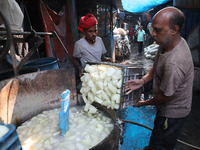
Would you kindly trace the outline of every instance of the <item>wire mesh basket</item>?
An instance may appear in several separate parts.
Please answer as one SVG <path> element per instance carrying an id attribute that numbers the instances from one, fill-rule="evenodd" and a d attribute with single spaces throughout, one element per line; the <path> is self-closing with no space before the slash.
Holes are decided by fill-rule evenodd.
<path id="1" fill-rule="evenodd" d="M 119 109 L 121 108 L 125 108 L 131 106 L 133 106 L 136 102 L 140 100 L 141 96 L 142 90 L 141 88 L 134 91 L 128 95 L 126 95 L 125 89 L 126 83 L 128 80 L 135 79 L 140 79 L 144 73 L 144 69 L 143 68 L 139 68 L 127 66 L 119 64 L 114 63 L 102 62 L 86 62 L 86 64 L 93 65 L 107 65 L 116 67 L 122 69 L 123 75 L 121 91 L 120 96 L 120 105 Z"/>

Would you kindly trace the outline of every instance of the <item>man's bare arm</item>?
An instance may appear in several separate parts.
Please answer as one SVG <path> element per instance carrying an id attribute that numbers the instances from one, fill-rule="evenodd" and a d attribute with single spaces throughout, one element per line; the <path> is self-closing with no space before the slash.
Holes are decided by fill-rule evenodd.
<path id="1" fill-rule="evenodd" d="M 141 81 L 142 79 L 144 83 L 145 84 L 152 80 L 153 79 L 154 67 L 153 67 L 142 77 Z"/>
<path id="2" fill-rule="evenodd" d="M 151 99 L 145 100 L 146 101 L 141 101 L 137 102 L 134 106 L 136 107 L 140 107 L 146 105 L 155 105 L 155 106 L 169 102 L 172 100 L 172 96 L 165 96 L 163 92 L 161 92 L 156 95 Z"/>
<path id="3" fill-rule="evenodd" d="M 102 55 L 101 60 L 103 61 L 107 61 L 112 62 L 112 58 L 107 57 L 104 55 Z"/>
<path id="4" fill-rule="evenodd" d="M 72 64 L 76 67 L 78 68 L 79 72 L 79 74 L 80 78 L 83 74 L 83 70 L 78 61 L 78 58 L 72 57 L 71 60 L 72 60 Z"/>

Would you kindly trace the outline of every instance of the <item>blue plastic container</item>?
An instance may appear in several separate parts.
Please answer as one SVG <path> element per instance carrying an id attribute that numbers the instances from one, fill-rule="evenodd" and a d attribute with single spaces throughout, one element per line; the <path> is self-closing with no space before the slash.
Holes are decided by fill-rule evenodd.
<path id="1" fill-rule="evenodd" d="M 22 147 L 18 137 L 18 135 L 16 131 L 16 127 L 14 125 L 10 124 L 6 124 L 0 123 L 0 125 L 6 126 L 9 130 L 4 136 L 0 138 L 0 150 L 22 150 Z"/>
<path id="2" fill-rule="evenodd" d="M 40 58 L 28 61 L 26 63 L 24 66 L 29 67 L 27 66 L 31 67 L 35 67 L 39 68 L 40 71 L 46 70 L 50 70 L 59 69 L 58 62 L 59 61 L 55 58 L 53 57 L 42 57 L 44 58 Z"/>
<path id="3" fill-rule="evenodd" d="M 142 149 L 149 144 L 149 141 L 152 131 L 143 127 L 134 124 L 126 123 L 125 122 L 124 129 L 123 140 L 123 144 L 119 146 L 120 148 L 120 150 L 137 150 Z M 156 113 L 156 108 L 153 106 L 134 107 L 130 106 L 125 109 L 120 109 L 119 111 L 120 119 L 130 120 L 131 121 L 153 128 L 154 124 L 154 120 Z"/>

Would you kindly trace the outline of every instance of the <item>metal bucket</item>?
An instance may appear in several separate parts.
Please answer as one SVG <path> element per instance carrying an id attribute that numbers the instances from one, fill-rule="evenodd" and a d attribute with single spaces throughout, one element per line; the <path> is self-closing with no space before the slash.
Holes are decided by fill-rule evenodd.
<path id="1" fill-rule="evenodd" d="M 40 69 L 40 71 L 46 70 L 50 70 L 59 69 L 58 62 L 56 58 L 52 57 L 43 57 L 45 58 L 41 58 L 27 61 L 25 65 L 23 66 L 30 67 L 36 67 Z"/>
<path id="2" fill-rule="evenodd" d="M 17 126 L 29 119 L 45 110 L 48 110 L 60 107 L 60 102 L 61 96 L 60 98 L 61 93 L 67 89 L 71 90 L 70 94 L 71 100 L 69 105 L 77 105 L 77 96 L 75 84 L 75 77 L 74 68 L 67 68 L 69 69 L 64 69 L 50 70 L 28 74 L 23 75 L 13 78 L 1 81 L 0 84 L 0 122 L 10 124 L 14 124 Z M 117 126 L 115 125 L 111 133 L 101 142 L 92 148 L 90 149 L 96 149 L 113 150 L 118 149 L 119 130 Z M 116 120 L 116 114 L 114 110 L 108 110 L 107 108 L 97 105 L 98 108 L 106 112 L 111 118 L 115 124 Z"/>

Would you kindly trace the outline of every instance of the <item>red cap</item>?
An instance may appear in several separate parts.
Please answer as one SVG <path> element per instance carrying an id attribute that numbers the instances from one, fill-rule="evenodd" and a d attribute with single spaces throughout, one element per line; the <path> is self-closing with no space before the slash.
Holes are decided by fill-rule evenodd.
<path id="1" fill-rule="evenodd" d="M 97 24 L 98 24 L 98 22 L 96 18 L 91 14 L 87 14 L 86 16 L 81 17 L 79 24 L 79 25 L 78 29 L 83 32 L 83 29 L 86 29 L 91 27 Z"/>

